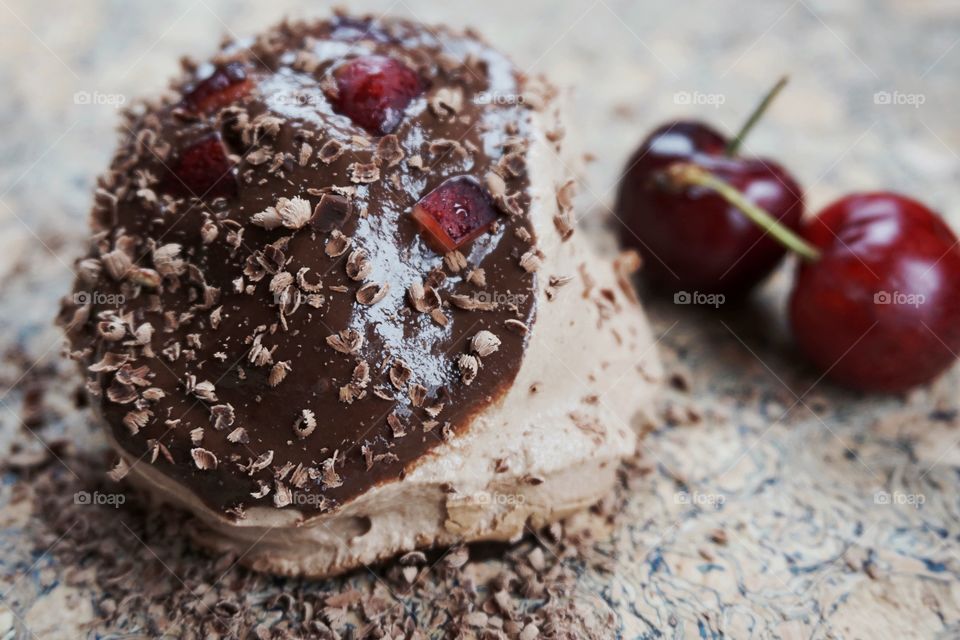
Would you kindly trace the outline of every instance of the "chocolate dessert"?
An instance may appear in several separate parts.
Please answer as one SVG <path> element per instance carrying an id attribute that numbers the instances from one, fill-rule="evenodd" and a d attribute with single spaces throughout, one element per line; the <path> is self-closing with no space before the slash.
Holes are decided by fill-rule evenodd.
<path id="1" fill-rule="evenodd" d="M 319 23 L 284 23 L 249 42 L 228 42 L 208 64 L 189 63 L 169 94 L 127 110 L 119 148 L 95 195 L 90 248 L 61 318 L 95 408 L 121 458 L 112 476 L 129 478 L 200 517 L 194 536 L 216 549 L 237 548 L 252 567 L 285 574 L 327 575 L 423 546 L 483 539 L 507 540 L 589 505 L 610 490 L 619 461 L 635 451 L 629 418 L 646 406 L 660 372 L 645 321 L 628 280 L 631 259 L 600 259 L 573 228 L 573 182 L 567 174 L 557 92 L 545 82 L 527 77 L 475 35 L 390 19 L 338 17 Z"/>

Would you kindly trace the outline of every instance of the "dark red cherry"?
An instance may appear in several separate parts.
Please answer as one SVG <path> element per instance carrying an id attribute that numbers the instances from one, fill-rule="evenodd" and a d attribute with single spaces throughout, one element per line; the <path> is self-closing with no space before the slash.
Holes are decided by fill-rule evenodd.
<path id="1" fill-rule="evenodd" d="M 930 381 L 950 366 L 960 351 L 960 249 L 956 235 L 938 216 L 921 203 L 901 195 L 881 192 L 847 196 L 827 207 L 802 230 L 803 237 L 821 253 L 819 259 L 805 262 L 799 267 L 790 301 L 790 319 L 799 348 L 829 377 L 845 385 L 866 391 L 897 392 Z"/>
<path id="2" fill-rule="evenodd" d="M 420 227 L 427 245 L 439 253 L 444 254 L 459 248 L 470 242 L 489 229 L 497 215 L 493 204 L 485 189 L 473 178 L 466 175 L 448 179 L 421 199 L 414 207 L 413 216 Z"/>
<path id="3" fill-rule="evenodd" d="M 621 225 L 620 236 L 626 245 L 636 248 L 644 258 L 643 274 L 655 284 L 670 291 L 741 293 L 755 285 L 773 270 L 785 253 L 785 248 L 715 190 L 696 185 L 679 185 L 663 178 L 667 169 L 679 163 L 694 164 L 741 192 L 746 199 L 789 228 L 799 228 L 804 209 L 802 191 L 792 176 L 778 164 L 769 160 L 727 155 L 729 140 L 706 124 L 682 120 L 655 129 L 633 155 L 620 185 L 615 211 Z"/>
<path id="4" fill-rule="evenodd" d="M 238 62 L 232 62 L 224 65 L 217 66 L 211 75 L 195 84 L 185 92 L 183 100 L 185 105 L 191 110 L 198 113 L 207 113 L 229 105 L 248 93 L 252 86 L 244 65 Z"/>
<path id="5" fill-rule="evenodd" d="M 237 194 L 237 169 L 230 161 L 226 150 L 219 134 L 211 134 L 191 144 L 181 151 L 173 164 L 172 175 L 166 182 L 173 191 L 183 195 L 207 199 L 222 196 L 227 197 Z"/>
<path id="6" fill-rule="evenodd" d="M 384 135 L 393 132 L 401 121 L 406 108 L 413 99 L 422 93 L 423 87 L 417 74 L 403 63 L 389 57 L 372 55 L 353 59 L 337 67 L 333 73 L 337 88 L 336 95 L 330 97 L 335 109 L 374 135 Z"/>

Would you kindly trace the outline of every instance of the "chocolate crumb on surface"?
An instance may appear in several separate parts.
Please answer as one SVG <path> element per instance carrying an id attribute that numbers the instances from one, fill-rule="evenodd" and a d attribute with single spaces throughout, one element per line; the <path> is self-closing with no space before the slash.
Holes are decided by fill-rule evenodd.
<path id="1" fill-rule="evenodd" d="M 36 587 L 69 592 L 69 621 L 60 630 L 65 637 L 81 625 L 85 632 L 105 636 L 135 633 L 142 637 L 201 638 L 499 637 L 532 639 L 548 637 L 605 638 L 616 632 L 616 620 L 589 620 L 573 605 L 582 571 L 608 572 L 611 559 L 587 531 L 571 526 L 554 526 L 513 545 L 477 546 L 409 552 L 391 564 L 324 581 L 270 576 L 239 565 L 237 552 L 216 555 L 194 549 L 181 532 L 191 525 L 191 515 L 178 510 L 146 511 L 147 500 L 117 474 L 114 479 L 105 478 L 103 457 L 58 449 L 57 454 L 78 476 L 67 473 L 49 453 L 31 465 L 32 482 L 14 497 L 17 506 L 30 501 L 39 515 L 28 528 L 36 553 L 54 564 Z M 296 471 L 291 470 L 284 480 L 272 478 L 255 483 L 254 493 L 282 509 L 294 502 Z M 74 497 L 79 490 L 129 497 L 121 506 L 79 504 Z M 597 507 L 614 519 L 627 495 L 622 487 L 617 496 Z M 324 483 L 334 486 L 341 480 L 331 464 L 325 463 L 321 472 Z"/>

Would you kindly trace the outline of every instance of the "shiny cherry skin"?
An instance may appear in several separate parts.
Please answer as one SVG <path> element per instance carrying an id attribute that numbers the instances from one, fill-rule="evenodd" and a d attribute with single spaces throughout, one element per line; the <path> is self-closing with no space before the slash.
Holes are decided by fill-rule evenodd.
<path id="1" fill-rule="evenodd" d="M 459 249 L 487 231 L 498 216 L 493 203 L 487 192 L 474 178 L 467 176 L 459 176 L 447 180 L 420 200 L 413 209 L 413 216 L 419 227 L 427 245 L 440 254 L 444 254 Z"/>
<path id="2" fill-rule="evenodd" d="M 798 230 L 803 213 L 803 198 L 801 188 L 791 175 L 776 163 L 768 160 L 726 155 L 728 139 L 704 123 L 681 121 L 662 126 L 649 135 L 632 157 L 620 185 L 615 211 L 620 223 L 620 235 L 625 245 L 638 249 L 644 259 L 643 274 L 649 281 L 667 290 L 739 294 L 748 290 L 768 275 L 783 257 L 785 248 L 718 194 L 703 187 L 676 188 L 666 184 L 660 177 L 664 169 L 677 162 L 687 162 L 699 166 L 742 192 L 747 198 L 790 229 Z"/>
<path id="3" fill-rule="evenodd" d="M 183 102 L 186 107 L 195 113 L 208 113 L 227 106 L 240 99 L 250 91 L 253 84 L 243 64 L 235 61 L 216 67 L 211 75 L 196 83 L 185 92 Z"/>
<path id="4" fill-rule="evenodd" d="M 238 189 L 237 170 L 228 157 L 228 153 L 220 134 L 214 133 L 193 142 L 180 151 L 164 182 L 164 187 L 167 191 L 183 196 L 210 199 L 236 195 Z"/>
<path id="5" fill-rule="evenodd" d="M 372 55 L 353 59 L 342 64 L 333 71 L 337 89 L 332 99 L 335 109 L 374 135 L 385 135 L 394 131 L 400 123 L 408 104 L 423 92 L 423 86 L 420 79 L 414 71 L 398 60 L 383 56 Z"/>
<path id="6" fill-rule="evenodd" d="M 899 392 L 930 381 L 951 365 L 960 351 L 960 247 L 955 234 L 936 214 L 919 202 L 895 193 L 880 192 L 850 195 L 830 205 L 804 227 L 802 236 L 822 253 L 820 259 L 799 265 L 790 301 L 790 318 L 796 341 L 805 355 L 832 379 L 849 387 L 872 392 Z"/>

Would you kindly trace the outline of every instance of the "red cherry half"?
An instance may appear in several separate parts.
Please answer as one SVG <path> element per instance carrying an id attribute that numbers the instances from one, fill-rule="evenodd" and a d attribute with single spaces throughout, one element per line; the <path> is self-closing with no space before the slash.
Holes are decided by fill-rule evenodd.
<path id="1" fill-rule="evenodd" d="M 230 161 L 226 150 L 219 134 L 211 134 L 193 143 L 181 151 L 172 169 L 173 176 L 166 181 L 173 191 L 186 195 L 201 198 L 227 197 L 237 194 L 237 170 Z"/>
<path id="2" fill-rule="evenodd" d="M 404 111 L 411 101 L 423 92 L 422 83 L 416 73 L 401 62 L 385 56 L 366 56 L 349 61 L 337 67 L 333 74 L 337 88 L 337 95 L 331 98 L 334 108 L 374 135 L 384 135 L 393 132 L 402 120 Z"/>
<path id="3" fill-rule="evenodd" d="M 238 62 L 233 62 L 218 66 L 210 76 L 199 82 L 185 92 L 183 102 L 191 110 L 198 113 L 207 113 L 229 105 L 248 93 L 252 86 L 252 82 L 248 77 L 244 65 Z"/>
<path id="4" fill-rule="evenodd" d="M 461 176 L 447 180 L 420 200 L 413 209 L 413 217 L 419 225 L 429 246 L 436 251 L 444 254 L 459 248 L 470 242 L 488 230 L 498 215 L 488 194 L 476 180 L 468 176 Z"/>
<path id="5" fill-rule="evenodd" d="M 806 355 L 833 379 L 845 385 L 866 391 L 899 392 L 932 380 L 952 364 L 960 350 L 960 249 L 956 235 L 938 216 L 921 203 L 901 195 L 881 192 L 847 196 L 827 207 L 803 229 L 803 237 L 821 253 L 819 258 L 800 265 L 790 301 L 790 318 L 797 342 Z"/>

